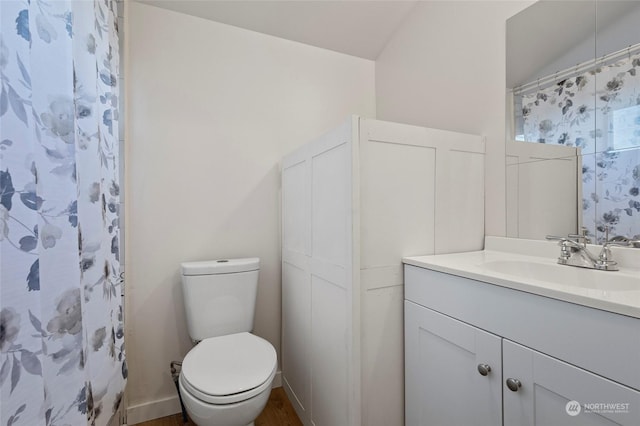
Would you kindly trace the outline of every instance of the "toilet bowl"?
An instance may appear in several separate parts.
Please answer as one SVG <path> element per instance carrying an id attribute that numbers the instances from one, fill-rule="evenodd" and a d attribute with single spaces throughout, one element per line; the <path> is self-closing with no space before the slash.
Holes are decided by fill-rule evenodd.
<path id="1" fill-rule="evenodd" d="M 267 402 L 277 367 L 276 353 L 272 345 L 261 337 L 245 332 L 224 336 L 209 338 L 202 341 L 188 353 L 183 362 L 179 382 L 180 390 L 184 405 L 193 421 L 200 426 L 240 426 L 253 425 L 253 420 L 260 414 Z"/>
<path id="2" fill-rule="evenodd" d="M 255 258 L 182 263 L 182 277 L 189 334 L 198 344 L 188 352 L 183 361 L 179 381 L 180 394 L 188 416 L 199 426 L 251 426 L 267 403 L 277 368 L 276 351 L 268 341 L 250 333 L 253 323 L 259 260 Z"/>
<path id="3" fill-rule="evenodd" d="M 183 402 L 188 413 L 193 422 L 200 426 L 254 426 L 254 421 L 263 410 L 268 400 L 270 393 L 270 388 L 247 400 L 225 405 L 217 405 L 206 403 L 186 392 L 182 394 Z"/>

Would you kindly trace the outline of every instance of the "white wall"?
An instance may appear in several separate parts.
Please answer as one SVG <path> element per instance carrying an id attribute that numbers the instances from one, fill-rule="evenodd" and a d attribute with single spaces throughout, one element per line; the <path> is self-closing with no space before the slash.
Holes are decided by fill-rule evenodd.
<path id="1" fill-rule="evenodd" d="M 280 351 L 280 265 L 279 160 L 285 154 L 341 122 L 350 114 L 375 115 L 374 62 L 212 22 L 130 1 L 127 18 L 127 177 L 126 340 L 129 365 L 129 424 L 177 411 L 176 391 L 169 375 L 169 361 L 181 359 L 191 346 L 186 329 L 178 263 L 187 260 L 257 256 L 262 259 L 254 333 L 269 340 Z"/>
<path id="2" fill-rule="evenodd" d="M 387 120 L 486 136 L 487 143 L 485 193 L 485 234 L 490 235 L 505 235 L 505 39 L 506 19 L 530 5 L 532 1 L 439 1 L 419 3 L 388 44 L 376 61 L 377 119 Z"/>

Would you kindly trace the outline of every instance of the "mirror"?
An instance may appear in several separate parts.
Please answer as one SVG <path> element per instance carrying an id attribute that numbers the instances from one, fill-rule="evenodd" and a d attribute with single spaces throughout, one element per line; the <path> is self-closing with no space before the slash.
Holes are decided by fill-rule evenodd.
<path id="1" fill-rule="evenodd" d="M 585 227 L 592 239 L 602 242 L 605 228 L 609 227 L 611 234 L 632 237 L 640 235 L 640 34 L 636 27 L 640 19 L 640 2 L 608 0 L 540 1 L 507 20 L 507 65 L 506 82 L 509 95 L 507 113 L 509 126 L 506 144 L 507 210 L 507 237 L 542 239 L 548 234 L 567 235 Z"/>

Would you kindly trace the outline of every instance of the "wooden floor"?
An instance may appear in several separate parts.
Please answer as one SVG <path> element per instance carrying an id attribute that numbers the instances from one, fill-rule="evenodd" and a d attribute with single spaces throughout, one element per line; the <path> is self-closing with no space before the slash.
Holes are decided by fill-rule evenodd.
<path id="1" fill-rule="evenodd" d="M 301 422 L 297 416 L 282 387 L 272 389 L 267 405 L 264 410 L 255 422 L 255 426 L 302 426 Z M 138 426 L 183 426 L 182 417 L 181 413 L 174 415 L 138 424 Z M 185 425 L 194 426 L 196 424 L 190 421 Z"/>

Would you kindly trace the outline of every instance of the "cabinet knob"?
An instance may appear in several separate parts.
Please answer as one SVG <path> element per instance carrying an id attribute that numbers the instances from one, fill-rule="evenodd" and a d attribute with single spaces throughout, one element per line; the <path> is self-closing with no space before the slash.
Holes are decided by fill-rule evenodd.
<path id="1" fill-rule="evenodd" d="M 477 369 L 480 375 L 485 376 L 487 376 L 490 371 L 491 373 L 491 367 L 487 364 L 478 364 Z"/>
<path id="2" fill-rule="evenodd" d="M 522 385 L 520 381 L 517 379 L 512 378 L 508 378 L 506 381 L 506 384 L 509 389 L 514 392 L 517 392 Z"/>

